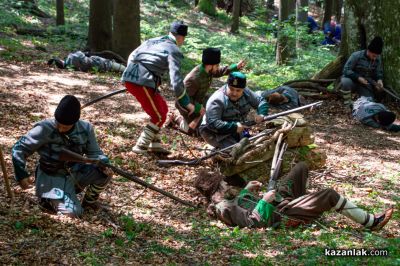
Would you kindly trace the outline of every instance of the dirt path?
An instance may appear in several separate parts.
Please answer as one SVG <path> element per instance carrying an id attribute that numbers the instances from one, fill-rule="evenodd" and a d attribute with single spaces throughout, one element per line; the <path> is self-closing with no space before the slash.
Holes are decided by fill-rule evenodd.
<path id="1" fill-rule="evenodd" d="M 238 252 L 230 247 L 211 252 L 206 248 L 212 236 L 201 224 L 209 225 L 210 221 L 204 213 L 204 209 L 191 210 L 159 195 L 116 176 L 101 199 L 110 206 L 109 211 L 98 214 L 87 212 L 80 221 L 42 213 L 37 206 L 33 189 L 22 193 L 13 181 L 17 199 L 12 210 L 8 206 L 2 179 L 0 183 L 0 262 L 7 264 L 21 262 L 72 264 L 91 263 L 99 260 L 113 264 L 164 263 L 173 261 L 185 264 L 192 264 L 206 261 L 227 263 L 231 255 Z M 334 186 L 341 192 L 370 209 L 392 205 L 399 207 L 399 181 L 400 135 L 366 128 L 350 119 L 349 114 L 338 102 L 328 102 L 318 112 L 307 116 L 315 131 L 316 143 L 327 152 L 328 158 L 324 176 L 313 173 L 313 181 L 319 187 Z M 84 102 L 120 86 L 117 78 L 48 68 L 42 65 L 36 65 L 0 63 L 0 142 L 3 147 L 9 172 L 12 177 L 10 152 L 12 145 L 38 121 L 51 116 L 59 100 L 66 94 L 74 94 Z M 147 118 L 131 95 L 121 94 L 82 111 L 82 118 L 94 124 L 101 147 L 117 164 L 183 199 L 202 204 L 201 198 L 191 186 L 197 168 L 179 166 L 168 168 L 159 168 L 155 163 L 157 158 L 139 156 L 130 151 Z M 190 153 L 185 151 L 181 135 L 166 128 L 163 138 L 174 152 L 174 156 L 191 158 Z M 399 216 L 379 234 L 385 237 L 400 237 Z M 279 247 L 266 245 L 264 255 L 270 257 L 280 254 Z M 185 143 L 193 148 L 194 153 L 199 154 L 194 148 L 204 146 L 200 141 L 183 137 Z M 169 107 L 173 106 L 172 95 L 168 92 Z M 33 171 L 34 160 L 30 159 L 29 169 Z M 345 220 L 335 215 L 330 220 Z M 218 223 L 211 222 L 222 228 L 227 228 Z"/>

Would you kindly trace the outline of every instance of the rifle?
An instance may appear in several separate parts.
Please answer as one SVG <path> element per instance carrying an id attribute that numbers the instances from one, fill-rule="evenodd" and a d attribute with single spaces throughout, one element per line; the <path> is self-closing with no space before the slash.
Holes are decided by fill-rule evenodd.
<path id="1" fill-rule="evenodd" d="M 276 187 L 276 185 L 283 159 L 283 156 L 288 146 L 289 145 L 285 142 L 284 142 L 281 147 L 276 146 L 278 147 L 275 148 L 279 150 L 279 154 L 277 158 L 276 163 L 274 166 L 270 166 L 276 169 L 271 173 L 270 178 L 270 182 L 269 180 L 267 191 L 270 191 L 275 189 Z"/>
<path id="2" fill-rule="evenodd" d="M 112 92 L 107 94 L 94 99 L 93 100 L 86 103 L 81 106 L 81 110 L 82 109 L 88 106 L 93 105 L 93 104 L 98 102 L 104 99 L 108 98 L 117 94 L 119 94 L 126 91 L 126 88 L 125 88 L 115 91 Z"/>
<path id="3" fill-rule="evenodd" d="M 282 116 L 297 112 L 305 109 L 312 108 L 315 106 L 319 106 L 321 105 L 323 101 L 320 101 L 313 103 L 302 106 L 285 111 L 278 113 L 266 116 L 265 115 L 262 122 L 269 121 L 281 116 Z M 246 121 L 242 123 L 242 124 L 246 126 L 252 126 L 258 124 L 254 121 Z"/>
<path id="4" fill-rule="evenodd" d="M 188 161 L 178 160 L 158 160 L 157 162 L 160 166 L 179 165 L 197 165 L 201 162 L 216 155 L 221 153 L 222 152 L 227 151 L 233 148 L 236 144 L 233 144 L 233 145 L 214 151 L 209 154 L 199 158 Z M 253 140 L 267 135 L 271 133 L 277 129 L 269 129 L 271 130 L 266 130 L 254 136 L 249 138 L 249 140 Z"/>
<path id="5" fill-rule="evenodd" d="M 400 100 L 400 97 L 391 91 L 387 88 L 386 87 L 382 87 L 383 91 L 384 91 L 391 96 L 397 100 Z M 377 83 L 376 81 L 370 78 L 366 78 L 366 79 L 368 82 L 370 86 L 376 87 Z M 372 88 L 371 88 L 372 90 L 374 89 Z"/>
<path id="6" fill-rule="evenodd" d="M 92 159 L 82 156 L 81 155 L 66 149 L 62 148 L 59 156 L 59 160 L 62 161 L 75 162 L 82 163 L 95 164 L 101 167 L 105 167 L 110 169 L 121 176 L 126 178 L 139 184 L 147 188 L 149 188 L 180 203 L 190 207 L 196 208 L 196 206 L 189 202 L 183 200 L 166 191 L 163 190 L 151 184 L 150 184 L 136 176 L 117 167 L 108 163 L 103 162 L 98 159 Z"/>

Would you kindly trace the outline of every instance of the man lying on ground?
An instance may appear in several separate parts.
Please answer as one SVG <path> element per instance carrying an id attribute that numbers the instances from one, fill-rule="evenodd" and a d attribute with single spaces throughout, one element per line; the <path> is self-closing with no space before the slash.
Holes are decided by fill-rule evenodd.
<path id="1" fill-rule="evenodd" d="M 295 226 L 310 223 L 319 218 L 324 212 L 334 210 L 344 215 L 354 221 L 372 230 L 380 230 L 390 219 L 393 212 L 393 208 L 387 209 L 384 213 L 375 215 L 366 212 L 348 200 L 331 188 L 326 189 L 316 192 L 307 194 L 306 189 L 308 178 L 308 167 L 304 162 L 300 162 L 285 176 L 278 183 L 277 189 L 264 193 L 260 199 L 256 192 L 261 188 L 262 184 L 257 181 L 250 181 L 242 191 L 237 195 L 232 192 L 232 188 L 223 181 L 224 177 L 219 173 L 204 171 L 200 172 L 195 182 L 196 188 L 211 202 L 207 211 L 210 215 L 216 216 L 221 221 L 230 226 L 249 227 L 249 228 L 270 227 L 274 227 L 280 224 L 287 226 Z"/>
<path id="2" fill-rule="evenodd" d="M 365 97 L 363 96 L 353 103 L 353 110 L 352 112 L 353 118 L 359 121 L 363 124 L 372 127 L 377 128 L 381 128 L 385 130 L 391 131 L 398 132 L 400 131 L 400 125 L 394 124 L 396 117 L 395 113 L 388 110 L 383 104 L 374 102 L 372 97 Z"/>
<path id="3" fill-rule="evenodd" d="M 301 106 L 301 104 L 298 92 L 294 89 L 288 86 L 281 86 L 273 90 L 257 91 L 256 94 L 264 98 L 268 102 L 269 106 L 279 109 L 284 110 L 288 110 Z"/>
<path id="4" fill-rule="evenodd" d="M 114 60 L 106 59 L 100 56 L 92 55 L 88 52 L 77 51 L 73 53 L 70 53 L 65 60 L 62 60 L 57 58 L 53 58 L 48 61 L 48 65 L 52 65 L 53 63 L 59 68 L 63 69 L 67 68 L 71 68 L 77 71 L 81 71 L 86 72 L 91 71 L 108 72 L 112 71 L 115 72 L 121 72 L 121 73 L 125 70 L 125 66 L 119 63 Z"/>

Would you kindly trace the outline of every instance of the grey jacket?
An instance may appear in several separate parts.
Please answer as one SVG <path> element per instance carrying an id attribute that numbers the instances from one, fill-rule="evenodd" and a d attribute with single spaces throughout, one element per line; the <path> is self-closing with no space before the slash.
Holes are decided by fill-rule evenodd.
<path id="1" fill-rule="evenodd" d="M 131 53 L 128 59 L 128 65 L 122 76 L 122 80 L 139 85 L 156 89 L 160 84 L 162 75 L 169 70 L 171 84 L 177 98 L 180 99 L 186 95 L 186 92 L 184 87 L 183 80 L 180 70 L 181 60 L 183 59 L 183 55 L 176 43 L 171 36 L 164 36 L 147 40 Z"/>
<path id="2" fill-rule="evenodd" d="M 65 61 L 65 65 L 67 68 L 70 67 L 74 68 L 76 70 L 82 71 L 86 72 L 94 68 L 96 68 L 100 71 L 107 72 L 105 71 L 110 71 L 112 67 L 111 68 L 112 61 L 98 56 L 91 56 L 89 57 L 85 55 L 82 51 L 76 51 L 78 52 L 70 53 L 68 56 Z"/>
<path id="3" fill-rule="evenodd" d="M 263 97 L 257 95 L 248 88 L 245 88 L 243 95 L 238 101 L 234 102 L 230 101 L 226 93 L 229 86 L 225 85 L 213 93 L 207 102 L 206 107 L 206 114 L 203 119 L 202 125 L 207 125 L 207 127 L 217 133 L 225 134 L 230 133 L 236 133 L 237 127 L 237 122 L 244 122 L 247 118 L 248 114 L 252 108 L 256 109 L 258 114 L 263 115 L 268 115 L 268 104 Z"/>
<path id="4" fill-rule="evenodd" d="M 284 95 L 285 97 L 289 99 L 289 102 L 278 105 L 274 105 L 268 104 L 271 106 L 275 108 L 285 110 L 289 110 L 300 106 L 299 94 L 296 90 L 288 86 L 281 86 L 273 90 L 257 91 L 256 94 L 259 95 L 265 99 L 271 94 L 277 92 Z"/>
<path id="5" fill-rule="evenodd" d="M 382 104 L 374 102 L 372 97 L 368 97 L 362 96 L 354 102 L 352 114 L 355 119 L 368 126 L 376 128 L 382 128 L 386 130 L 398 132 L 400 130 L 399 125 L 392 124 L 386 127 L 382 126 L 372 117 L 382 111 L 390 111 Z"/>
<path id="6" fill-rule="evenodd" d="M 79 120 L 74 126 L 71 132 L 67 134 L 60 134 L 56 128 L 55 119 L 47 119 L 39 122 L 25 135 L 20 138 L 15 144 L 12 149 L 12 158 L 16 180 L 19 181 L 29 176 L 26 166 L 26 159 L 35 152 L 39 154 L 41 162 L 63 165 L 59 160 L 59 153 L 63 147 L 90 158 L 103 160 L 107 162 L 108 159 L 99 148 L 92 125 L 85 121 Z M 66 180 L 67 176 L 74 176 L 74 173 L 77 169 L 79 164 L 69 164 L 70 173 L 64 168 L 59 170 L 52 174 L 46 173 L 39 167 L 37 168 L 36 179 L 36 191 L 38 196 L 53 198 L 62 198 L 63 194 L 58 194 L 55 192 L 63 191 L 66 184 Z M 60 189 L 56 191 L 53 189 Z"/>
<path id="7" fill-rule="evenodd" d="M 371 61 L 367 56 L 367 50 L 360 50 L 362 51 L 357 51 L 352 54 L 347 61 L 344 67 L 343 71 L 343 75 L 348 78 L 350 78 L 356 82 L 359 77 L 370 78 L 374 80 L 383 80 L 383 72 L 381 56 L 378 56 L 377 60 Z"/>

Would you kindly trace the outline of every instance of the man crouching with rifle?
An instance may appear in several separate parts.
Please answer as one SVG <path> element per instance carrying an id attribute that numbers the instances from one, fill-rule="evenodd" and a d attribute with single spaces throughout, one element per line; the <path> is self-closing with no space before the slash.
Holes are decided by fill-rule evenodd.
<path id="1" fill-rule="evenodd" d="M 89 207 L 96 209 L 99 205 L 97 201 L 101 192 L 105 189 L 111 178 L 112 171 L 100 168 L 98 166 L 79 163 L 67 163 L 60 160 L 59 154 L 62 149 L 68 149 L 80 154 L 86 154 L 87 157 L 108 162 L 108 159 L 99 148 L 92 125 L 85 121 L 80 120 L 80 104 L 77 98 L 71 95 L 66 95 L 60 102 L 55 111 L 55 119 L 49 119 L 38 122 L 29 132 L 17 141 L 12 150 L 12 158 L 16 180 L 23 189 L 29 188 L 31 184 L 26 166 L 26 159 L 36 151 L 40 156 L 39 163 L 35 170 L 36 184 L 36 194 L 39 198 L 41 206 L 48 210 L 71 217 L 81 217 L 84 208 Z M 81 204 L 76 194 L 87 188 Z"/>
<path id="2" fill-rule="evenodd" d="M 344 215 L 354 221 L 372 230 L 380 230 L 391 218 L 393 211 L 392 207 L 381 214 L 374 215 L 366 212 L 336 192 L 334 189 L 328 188 L 314 193 L 306 194 L 306 186 L 308 178 L 308 167 L 303 161 L 295 165 L 288 174 L 281 179 L 277 186 L 276 190 L 265 192 L 260 200 L 256 193 L 263 185 L 257 181 L 250 181 L 242 191 L 237 196 L 232 192 L 232 188 L 224 181 L 222 181 L 224 177 L 218 173 L 208 172 L 204 171 L 200 173 L 195 182 L 196 187 L 210 202 L 207 212 L 211 215 L 216 217 L 227 225 L 232 226 L 255 228 L 275 226 L 281 224 L 288 226 L 297 226 L 300 224 L 310 223 L 316 220 L 325 212 L 330 210 L 334 210 Z M 277 200 L 276 195 L 281 195 L 282 200 Z"/>

